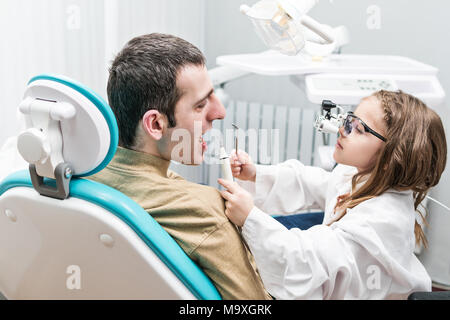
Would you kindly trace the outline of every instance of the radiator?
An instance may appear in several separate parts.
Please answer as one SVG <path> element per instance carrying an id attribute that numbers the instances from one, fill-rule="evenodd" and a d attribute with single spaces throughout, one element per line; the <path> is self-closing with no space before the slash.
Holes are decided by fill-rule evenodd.
<path id="1" fill-rule="evenodd" d="M 324 135 L 316 131 L 313 126 L 314 120 L 320 112 L 319 106 L 309 105 L 304 108 L 263 104 L 252 102 L 232 101 L 226 107 L 226 116 L 224 120 L 217 120 L 213 122 L 213 129 L 204 136 L 208 144 L 208 149 L 205 154 L 205 159 L 203 164 L 199 166 L 188 166 L 172 163 L 170 168 L 190 181 L 215 187 L 219 187 L 217 180 L 221 174 L 220 165 L 218 164 L 219 148 L 221 141 L 229 154 L 235 147 L 235 137 L 238 136 L 238 148 L 247 152 L 255 163 L 267 165 L 280 163 L 288 159 L 297 159 L 306 165 L 317 165 L 314 160 L 316 148 L 326 141 L 331 145 L 335 144 L 337 135 Z M 232 126 L 232 122 L 240 128 L 235 131 Z"/>

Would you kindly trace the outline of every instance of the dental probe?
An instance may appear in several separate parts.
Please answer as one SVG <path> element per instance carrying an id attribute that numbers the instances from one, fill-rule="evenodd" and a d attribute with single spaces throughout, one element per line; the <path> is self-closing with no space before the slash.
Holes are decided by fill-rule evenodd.
<path id="1" fill-rule="evenodd" d="M 235 135 L 235 145 L 236 157 L 238 157 L 238 138 L 236 134 Z M 238 128 L 233 122 L 232 125 L 235 128 L 233 129 L 239 130 L 239 126 Z"/>

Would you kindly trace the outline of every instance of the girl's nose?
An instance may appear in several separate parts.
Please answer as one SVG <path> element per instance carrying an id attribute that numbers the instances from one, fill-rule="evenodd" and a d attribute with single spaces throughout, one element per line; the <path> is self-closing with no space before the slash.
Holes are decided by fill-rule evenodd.
<path id="1" fill-rule="evenodd" d="M 344 137 L 346 137 L 344 133 L 344 127 L 343 125 L 339 128 L 338 133 L 338 135 Z"/>

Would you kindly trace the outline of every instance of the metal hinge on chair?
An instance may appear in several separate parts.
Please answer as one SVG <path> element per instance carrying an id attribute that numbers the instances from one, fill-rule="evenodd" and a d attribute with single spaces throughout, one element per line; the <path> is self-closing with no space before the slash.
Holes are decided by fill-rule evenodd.
<path id="1" fill-rule="evenodd" d="M 57 199 L 63 200 L 69 197 L 70 189 L 70 181 L 72 177 L 72 169 L 69 163 L 61 163 L 57 165 L 54 172 L 56 183 L 56 187 L 54 187 L 44 183 L 44 178 L 38 175 L 34 164 L 30 164 L 29 169 L 32 182 L 34 189 L 41 195 Z"/>

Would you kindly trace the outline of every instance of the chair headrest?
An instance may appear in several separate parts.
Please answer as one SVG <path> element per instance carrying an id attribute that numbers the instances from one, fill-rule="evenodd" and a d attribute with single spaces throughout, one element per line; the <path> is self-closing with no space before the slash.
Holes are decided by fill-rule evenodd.
<path id="1" fill-rule="evenodd" d="M 112 159 L 116 151 L 118 143 L 118 128 L 115 116 L 106 101 L 93 91 L 81 84 L 65 76 L 44 74 L 33 77 L 29 82 L 19 109 L 25 116 L 27 130 L 18 136 L 18 148 L 21 155 L 31 164 L 35 164 L 39 175 L 48 177 L 52 177 L 54 167 L 60 162 L 69 163 L 72 169 L 72 176 L 81 177 L 92 175 L 103 169 Z"/>

